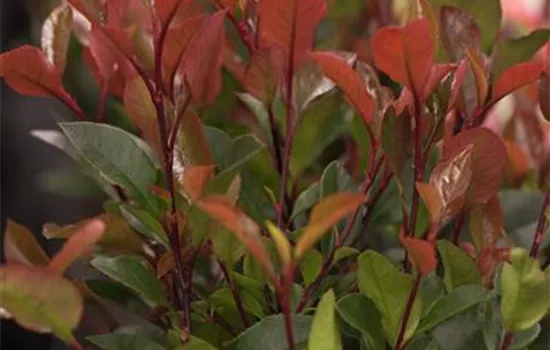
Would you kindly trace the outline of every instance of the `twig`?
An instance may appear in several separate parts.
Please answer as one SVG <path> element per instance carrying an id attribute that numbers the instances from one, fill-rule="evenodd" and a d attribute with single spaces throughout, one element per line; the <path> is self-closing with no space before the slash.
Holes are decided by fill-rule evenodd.
<path id="1" fill-rule="evenodd" d="M 403 344 L 408 322 L 410 317 L 419 288 L 422 275 L 418 274 L 415 280 L 411 290 L 409 294 L 404 313 L 401 322 L 400 329 L 394 350 L 403 350 Z"/>
<path id="2" fill-rule="evenodd" d="M 465 219 L 465 215 L 466 214 L 462 213 L 455 219 L 455 222 L 452 235 L 451 240 L 454 245 L 458 246 L 461 231 L 464 224 Z"/>
<path id="3" fill-rule="evenodd" d="M 512 342 L 514 333 L 510 331 L 506 331 L 503 338 L 500 348 L 500 350 L 508 350 Z"/>
<path id="4" fill-rule="evenodd" d="M 550 204 L 550 192 L 547 192 L 545 196 L 544 202 L 542 206 L 533 240 L 530 252 L 530 256 L 533 258 L 537 257 L 540 246 L 543 240 L 544 233 L 547 227 L 548 223 L 546 217 L 546 211 Z"/>
<path id="5" fill-rule="evenodd" d="M 244 308 L 242 299 L 238 289 L 235 284 L 230 274 L 225 265 L 222 261 L 218 259 L 218 263 L 229 286 L 232 295 L 236 305 L 242 321 L 244 327 L 247 328 L 249 327 L 248 319 Z"/>

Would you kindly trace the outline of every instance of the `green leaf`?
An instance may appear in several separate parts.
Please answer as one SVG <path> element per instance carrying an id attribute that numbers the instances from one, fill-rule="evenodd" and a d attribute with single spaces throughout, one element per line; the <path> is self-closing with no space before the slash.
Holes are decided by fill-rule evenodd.
<path id="1" fill-rule="evenodd" d="M 371 349 L 383 349 L 385 345 L 385 341 L 383 337 L 381 321 L 381 315 L 373 302 L 361 294 L 357 293 L 352 293 L 339 300 L 336 306 L 337 311 L 344 321 L 359 332 L 369 345 Z"/>
<path id="2" fill-rule="evenodd" d="M 446 320 L 451 318 L 467 310 L 471 307 L 487 300 L 489 294 L 479 285 L 463 285 L 453 290 L 438 301 L 427 315 L 421 321 L 417 331 L 422 332 L 430 330 Z"/>
<path id="3" fill-rule="evenodd" d="M 163 305 L 167 305 L 167 299 L 161 283 L 156 277 L 155 273 L 150 266 L 148 266 L 144 260 L 137 256 L 124 255 L 115 257 L 99 256 L 91 260 L 91 265 L 112 279 L 126 286 L 135 292 L 150 306 Z"/>
<path id="4" fill-rule="evenodd" d="M 243 244 L 231 232 L 227 230 L 222 227 L 215 227 L 215 230 L 210 233 L 212 240 L 212 245 L 215 256 L 217 257 L 230 267 L 231 267 L 245 254 L 246 250 Z"/>
<path id="5" fill-rule="evenodd" d="M 162 245 L 167 249 L 171 249 L 167 235 L 162 226 L 154 217 L 147 212 L 132 206 L 124 204 L 120 206 L 121 214 L 134 229 L 153 241 Z"/>
<path id="6" fill-rule="evenodd" d="M 231 137 L 226 133 L 220 129 L 209 126 L 204 126 L 203 128 L 205 137 L 207 141 L 215 163 L 220 170 L 223 170 L 231 166 L 232 162 L 232 155 L 233 141 Z"/>
<path id="7" fill-rule="evenodd" d="M 386 338 L 393 347 L 397 339 L 403 313 L 411 290 L 413 285 L 413 277 L 402 272 L 386 257 L 374 251 L 370 250 L 361 254 L 358 258 L 359 267 L 357 273 L 358 280 L 360 291 L 372 300 L 375 304 L 382 316 L 382 324 Z M 414 333 L 418 325 L 422 310 L 422 298 L 418 294 L 412 308 L 408 323 L 404 341 L 406 342 Z"/>
<path id="8" fill-rule="evenodd" d="M 228 347 L 230 350 L 287 350 L 288 346 L 286 342 L 286 335 L 285 331 L 284 318 L 282 314 L 278 314 L 263 319 L 247 329 L 236 338 Z M 303 315 L 292 315 L 292 326 L 296 345 L 306 343 L 308 339 L 312 322 L 312 317 Z"/>
<path id="9" fill-rule="evenodd" d="M 436 344 L 438 349 L 445 350 L 486 350 L 484 346 L 483 335 L 481 331 L 481 324 L 479 321 L 479 316 L 475 310 L 470 312 L 457 316 L 446 321 L 432 331 L 431 335 Z"/>
<path id="10" fill-rule="evenodd" d="M 208 297 L 208 299 L 212 305 L 221 308 L 228 308 L 237 312 L 237 306 L 235 302 L 234 298 L 229 288 L 223 288 L 218 290 Z M 240 293 L 242 300 L 244 309 L 248 312 L 259 318 L 265 317 L 265 312 L 263 311 L 263 307 L 259 300 L 257 299 L 251 294 L 244 290 L 241 290 Z"/>
<path id="11" fill-rule="evenodd" d="M 296 200 L 291 217 L 293 219 L 300 214 L 304 213 L 310 209 L 319 201 L 320 197 L 320 185 L 317 181 L 309 187 L 300 194 Z"/>
<path id="12" fill-rule="evenodd" d="M 209 343 L 199 338 L 192 336 L 190 336 L 189 340 L 183 345 L 175 349 L 178 350 L 216 350 L 218 349 Z"/>
<path id="13" fill-rule="evenodd" d="M 344 246 L 337 249 L 336 250 L 334 254 L 332 265 L 333 266 L 339 262 L 341 260 L 346 258 L 360 253 L 360 251 L 352 247 L 348 246 Z"/>
<path id="14" fill-rule="evenodd" d="M 434 8 L 434 12 L 438 13 L 440 6 L 444 5 L 453 6 L 466 12 L 474 18 L 481 31 L 481 46 L 482 50 L 488 52 L 496 39 L 500 29 L 502 14 L 502 12 L 499 0 L 487 0 L 483 1 L 471 0 L 430 0 L 430 2 Z"/>
<path id="15" fill-rule="evenodd" d="M 312 250 L 307 251 L 300 261 L 299 264 L 300 270 L 306 286 L 312 283 L 321 271 L 323 263 L 323 258 L 321 254 L 316 250 L 312 249 Z"/>
<path id="16" fill-rule="evenodd" d="M 336 321 L 335 304 L 335 298 L 334 291 L 331 289 L 323 295 L 319 304 L 318 304 L 311 328 L 311 333 L 308 342 L 308 350 L 343 350 L 340 332 Z"/>
<path id="17" fill-rule="evenodd" d="M 262 101 L 258 99 L 252 95 L 248 93 L 236 93 L 237 97 L 243 102 L 252 113 L 263 130 L 265 135 L 270 142 L 271 145 L 273 145 L 273 141 L 272 136 L 268 113 Z"/>
<path id="18" fill-rule="evenodd" d="M 70 343 L 74 341 L 72 332 L 79 324 L 83 310 L 83 298 L 73 283 L 67 279 L 45 268 L 31 267 L 20 264 L 8 265 L 0 267 L 0 298 L 2 302 L 2 308 L 12 316 L 18 324 L 25 328 L 41 333 L 50 332 L 65 342 Z"/>
<path id="19" fill-rule="evenodd" d="M 511 252 L 511 263 L 504 263 L 500 278 L 500 286 L 502 295 L 501 304 L 501 313 L 504 326 L 507 330 L 514 331 L 519 331 L 527 329 L 536 324 L 547 313 L 550 306 L 550 275 L 541 270 L 539 261 L 529 257 L 527 251 L 519 248 L 514 248 Z"/>
<path id="20" fill-rule="evenodd" d="M 428 314 L 437 303 L 445 294 L 445 288 L 443 282 L 434 271 L 422 278 L 420 286 L 420 292 L 422 296 L 423 300 L 423 305 L 422 318 Z"/>
<path id="21" fill-rule="evenodd" d="M 470 284 L 480 284 L 481 282 L 479 272 L 473 260 L 460 248 L 448 241 L 444 240 L 437 241 L 437 247 L 441 256 L 444 269 L 444 282 L 448 292 L 460 286 Z"/>
<path id="22" fill-rule="evenodd" d="M 130 333 L 122 333 L 117 332 L 87 337 L 86 339 L 101 349 L 108 350 L 131 350 L 135 349 L 150 350 L 165 350 L 166 348 L 153 340 L 139 333 L 132 334 Z"/>
<path id="23" fill-rule="evenodd" d="M 333 161 L 325 168 L 322 174 L 320 182 L 321 183 L 320 194 L 320 198 L 325 198 L 334 193 L 341 191 L 355 191 L 357 188 L 351 176 L 344 167 L 339 161 Z"/>
<path id="24" fill-rule="evenodd" d="M 119 185 L 126 189 L 129 193 L 142 203 L 151 205 L 149 192 L 157 177 L 158 163 L 151 149 L 140 139 L 121 129 L 105 124 L 86 122 L 72 122 L 68 123 L 60 123 L 60 126 L 67 137 L 83 158 L 105 179 L 111 183 Z"/>
<path id="25" fill-rule="evenodd" d="M 493 82 L 508 68 L 522 62 L 529 61 L 540 48 L 547 43 L 550 38 L 550 29 L 536 29 L 527 35 L 516 39 L 504 40 L 498 43 L 495 49 L 497 53 L 492 66 Z"/>
<path id="26" fill-rule="evenodd" d="M 97 297 L 111 301 L 122 307 L 126 310 L 135 314 L 142 315 L 146 314 L 149 310 L 149 308 L 134 292 L 125 286 L 111 280 L 106 279 L 98 280 L 85 280 L 85 286 L 90 291 L 87 291 L 96 295 Z"/>

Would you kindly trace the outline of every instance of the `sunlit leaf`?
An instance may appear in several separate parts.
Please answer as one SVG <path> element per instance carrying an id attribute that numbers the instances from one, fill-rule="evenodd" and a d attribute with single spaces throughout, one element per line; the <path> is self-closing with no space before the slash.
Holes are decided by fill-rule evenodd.
<path id="1" fill-rule="evenodd" d="M 335 306 L 336 302 L 334 292 L 332 289 L 323 295 L 317 307 L 312 323 L 310 336 L 308 340 L 308 350 L 342 350 L 343 348 L 340 332 L 337 321 Z"/>
<path id="2" fill-rule="evenodd" d="M 313 208 L 308 225 L 305 228 L 302 234 L 298 240 L 295 247 L 295 254 L 297 259 L 300 259 L 306 251 L 315 245 L 325 232 L 345 217 L 353 213 L 364 201 L 364 196 L 358 194 L 341 192 L 325 198 Z"/>
<path id="3" fill-rule="evenodd" d="M 49 258 L 35 238 L 32 232 L 31 232 L 25 227 L 9 219 L 6 222 L 6 227 L 4 232 L 3 245 L 3 250 L 4 256 L 7 262 L 18 262 L 30 265 L 47 266 L 49 262 Z"/>
<path id="4" fill-rule="evenodd" d="M 65 70 L 66 60 L 70 40 L 73 21 L 72 11 L 69 5 L 63 3 L 52 11 L 44 23 L 42 29 L 41 42 L 41 46 L 49 62 L 56 67 L 57 71 L 61 73 Z"/>
<path id="5" fill-rule="evenodd" d="M 444 269 L 444 282 L 448 292 L 462 285 L 475 284 L 480 284 L 480 276 L 474 261 L 460 248 L 456 246 L 449 241 L 445 240 L 441 240 L 437 242 L 437 247 L 441 256 Z"/>
<path id="6" fill-rule="evenodd" d="M 270 235 L 274 242 L 280 257 L 282 261 L 284 266 L 286 266 L 291 262 L 292 258 L 292 253 L 290 244 L 288 240 L 284 235 L 279 228 L 269 221 L 267 221 L 266 226 Z"/>
<path id="7" fill-rule="evenodd" d="M 441 219 L 443 212 L 444 208 L 444 204 L 438 190 L 434 185 L 417 182 L 416 184 L 416 188 L 426 207 L 430 216 L 432 223 L 437 223 Z"/>

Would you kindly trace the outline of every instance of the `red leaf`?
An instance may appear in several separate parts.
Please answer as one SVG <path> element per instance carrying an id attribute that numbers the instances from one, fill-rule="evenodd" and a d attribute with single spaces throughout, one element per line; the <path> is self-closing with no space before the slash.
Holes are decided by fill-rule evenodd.
<path id="1" fill-rule="evenodd" d="M 106 226 L 104 222 L 100 220 L 95 219 L 84 225 L 67 240 L 59 252 L 53 257 L 48 266 L 48 269 L 57 273 L 61 274 L 79 257 L 87 253 L 88 249 L 99 241 L 105 233 L 105 228 Z"/>
<path id="2" fill-rule="evenodd" d="M 464 46 L 472 47 L 476 52 L 479 51 L 480 43 L 480 30 L 473 17 L 469 14 L 457 8 L 449 6 L 441 6 L 439 22 L 441 30 L 441 42 L 453 61 L 457 61 L 465 56 Z"/>
<path id="3" fill-rule="evenodd" d="M 174 16 L 178 9 L 178 6 L 183 3 L 190 2 L 186 0 L 183 1 L 179 0 L 154 0 L 154 7 L 155 13 L 162 27 L 169 25 Z M 186 4 L 181 6 L 186 6 Z"/>
<path id="4" fill-rule="evenodd" d="M 466 75 L 468 67 L 468 62 L 466 59 L 462 59 L 456 71 L 455 72 L 453 81 L 451 87 L 451 94 L 448 101 L 447 109 L 447 113 L 454 109 L 456 105 L 458 97 L 460 93 L 462 84 Z"/>
<path id="5" fill-rule="evenodd" d="M 176 94 L 183 85 L 183 81 L 182 72 L 190 88 L 191 95 L 196 104 L 201 105 L 213 103 L 221 89 L 221 67 L 223 59 L 225 36 L 224 20 L 226 11 L 220 11 L 215 14 L 205 19 L 197 32 L 189 42 L 181 60 L 176 77 L 175 84 L 179 85 L 175 92 Z"/>
<path id="6" fill-rule="evenodd" d="M 550 121 L 550 77 L 548 73 L 544 73 L 541 77 L 539 83 L 539 88 L 538 92 L 539 96 L 540 107 L 544 117 L 548 121 Z"/>
<path id="7" fill-rule="evenodd" d="M 478 250 L 485 248 L 492 248 L 496 247 L 497 241 L 503 237 L 503 225 L 502 210 L 498 196 L 494 196 L 486 203 L 477 205 L 473 207 L 469 216 L 470 230 L 475 245 Z"/>
<path id="8" fill-rule="evenodd" d="M 377 31 L 374 36 L 372 42 L 375 63 L 378 68 L 388 74 L 392 80 L 398 82 L 412 90 L 420 98 L 422 98 L 425 87 L 428 81 L 431 70 L 434 64 L 435 52 L 435 44 L 429 20 L 425 18 L 409 22 L 404 28 L 392 27 L 383 28 Z"/>
<path id="9" fill-rule="evenodd" d="M 477 107 L 481 107 L 484 105 L 487 98 L 489 85 L 485 71 L 483 63 L 483 59 L 480 53 L 476 52 L 472 47 L 466 46 L 467 55 L 474 78 L 476 87 L 477 97 Z"/>
<path id="10" fill-rule="evenodd" d="M 315 29 L 320 21 L 324 16 L 326 12 L 326 5 L 325 0 L 264 0 L 259 2 L 259 19 L 260 47 L 268 47 L 274 45 L 282 49 L 287 58 L 287 62 L 293 62 L 293 69 L 296 70 L 305 59 L 307 51 L 312 47 Z M 292 53 L 294 57 L 289 57 Z"/>
<path id="11" fill-rule="evenodd" d="M 506 173 L 506 181 L 514 186 L 519 186 L 524 178 L 527 174 L 531 168 L 531 163 L 529 158 L 517 143 L 510 141 L 504 141 L 506 148 L 508 159 Z"/>
<path id="12" fill-rule="evenodd" d="M 375 105 L 375 101 L 368 93 L 365 85 L 359 74 L 350 67 L 344 60 L 337 56 L 330 53 L 322 52 L 312 53 L 313 57 L 320 66 L 326 76 L 332 80 L 343 90 L 347 97 L 355 108 L 361 115 L 366 123 L 370 123 L 373 117 Z"/>
<path id="13" fill-rule="evenodd" d="M 247 90 L 261 100 L 269 102 L 273 97 L 276 91 L 276 88 L 282 77 L 284 68 L 284 54 L 277 46 L 263 48 L 255 52 L 245 70 L 243 74 L 243 82 Z"/>
<path id="14" fill-rule="evenodd" d="M 543 67 L 542 63 L 535 61 L 525 62 L 513 66 L 504 71 L 494 84 L 492 91 L 491 103 L 495 103 L 503 97 L 520 88 L 538 79 L 542 73 Z"/>
<path id="15" fill-rule="evenodd" d="M 23 95 L 43 97 L 56 97 L 78 109 L 78 107 L 69 94 L 67 93 L 62 85 L 61 76 L 54 66 L 48 62 L 43 52 L 38 48 L 29 45 L 25 45 L 0 55 L 0 75 L 11 88 Z"/>
<path id="16" fill-rule="evenodd" d="M 430 242 L 421 239 L 409 237 L 402 237 L 401 240 L 402 243 L 408 253 L 410 259 L 421 275 L 426 275 L 430 273 L 435 270 L 437 263 L 435 250 L 435 246 Z"/>
<path id="17" fill-rule="evenodd" d="M 446 140 L 443 146 L 443 162 L 453 158 L 460 153 L 467 147 L 472 146 L 472 180 L 469 191 L 469 199 L 474 203 L 483 203 L 490 199 L 498 191 L 503 180 L 507 159 L 506 150 L 503 142 L 501 138 L 487 128 L 478 127 L 467 130 Z"/>
<path id="18" fill-rule="evenodd" d="M 428 98 L 432 92 L 436 89 L 437 85 L 454 69 L 456 68 L 456 64 L 437 64 L 432 68 L 426 85 L 424 91 L 423 95 L 424 99 Z"/>
<path id="19" fill-rule="evenodd" d="M 193 165 L 187 167 L 183 173 L 183 178 L 179 180 L 182 183 L 184 192 L 192 201 L 198 200 L 201 196 L 208 183 L 210 182 L 212 178 L 214 173 L 215 167 L 214 165 L 201 165 L 191 166 Z"/>

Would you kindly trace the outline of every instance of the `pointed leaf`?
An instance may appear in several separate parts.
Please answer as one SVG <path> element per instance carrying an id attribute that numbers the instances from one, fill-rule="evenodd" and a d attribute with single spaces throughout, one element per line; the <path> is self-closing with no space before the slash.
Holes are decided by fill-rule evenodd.
<path id="1" fill-rule="evenodd" d="M 51 332 L 67 343 L 74 343 L 72 332 L 78 325 L 83 311 L 83 300 L 78 290 L 72 282 L 44 268 L 34 268 L 19 264 L 0 266 L 0 298 L 2 302 L 2 308 L 10 314 L 22 327 L 38 332 Z"/>
<path id="2" fill-rule="evenodd" d="M 49 262 L 49 258 L 35 238 L 32 232 L 31 232 L 25 227 L 7 218 L 4 234 L 3 243 L 3 250 L 4 256 L 7 262 L 18 262 L 30 265 L 47 266 Z"/>
<path id="3" fill-rule="evenodd" d="M 81 256 L 87 253 L 91 246 L 95 245 L 104 235 L 106 226 L 104 222 L 98 219 L 94 219 L 82 226 L 65 242 L 63 246 L 52 259 L 48 267 L 52 271 L 56 273 L 61 274 L 77 259 Z"/>
<path id="4" fill-rule="evenodd" d="M 489 85 L 486 74 L 484 69 L 483 60 L 480 54 L 470 47 L 466 45 L 466 51 L 469 62 L 472 69 L 473 74 L 476 86 L 477 98 L 477 107 L 480 107 L 484 105 L 488 95 L 489 90 Z"/>
<path id="5" fill-rule="evenodd" d="M 383 337 L 380 313 L 372 301 L 361 294 L 357 293 L 352 293 L 341 298 L 337 303 L 336 308 L 339 314 L 344 320 L 348 324 L 355 329 L 360 332 L 364 339 L 368 339 L 369 344 L 372 349 L 382 349 L 385 345 L 385 341 Z"/>
<path id="6" fill-rule="evenodd" d="M 375 104 L 374 100 L 367 91 L 364 83 L 357 72 L 352 69 L 343 59 L 331 53 L 325 52 L 318 52 L 311 54 L 328 78 L 334 81 L 344 92 L 354 107 L 366 123 L 369 123 L 373 117 Z"/>
<path id="7" fill-rule="evenodd" d="M 268 0 L 260 2 L 258 10 L 259 22 L 260 47 L 266 47 L 274 45 L 283 50 L 287 62 L 292 62 L 292 69 L 295 71 L 303 62 L 306 58 L 307 51 L 312 47 L 315 29 L 320 21 L 324 16 L 326 11 L 326 5 L 325 0 Z M 292 53 L 293 57 L 289 57 Z"/>
<path id="8" fill-rule="evenodd" d="M 137 231 L 153 242 L 160 244 L 167 249 L 170 249 L 169 239 L 161 223 L 148 212 L 130 205 L 122 205 L 119 207 L 122 215 L 129 225 Z"/>
<path id="9" fill-rule="evenodd" d="M 462 83 L 463 83 L 467 73 L 469 64 L 467 59 L 462 59 L 459 65 L 455 72 L 451 86 L 451 94 L 448 101 L 447 108 L 447 114 L 456 107 L 457 102 L 459 95 L 461 91 Z"/>
<path id="10" fill-rule="evenodd" d="M 280 257 L 283 263 L 283 266 L 288 266 L 292 259 L 292 253 L 290 244 L 288 240 L 284 235 L 279 228 L 269 221 L 267 221 L 266 226 L 271 237 L 274 242 Z"/>
<path id="11" fill-rule="evenodd" d="M 517 64 L 505 70 L 496 81 L 493 86 L 491 94 L 491 102 L 494 103 L 498 101 L 503 97 L 524 86 L 537 80 L 541 75 L 543 68 L 542 62 L 532 61 Z"/>
<path id="12" fill-rule="evenodd" d="M 42 28 L 41 45 L 47 59 L 57 70 L 60 74 L 64 71 L 66 63 L 66 59 L 70 41 L 73 22 L 72 14 L 72 10 L 68 4 L 62 3 L 50 13 Z"/>
<path id="13" fill-rule="evenodd" d="M 254 53 L 245 69 L 242 79 L 244 85 L 247 90 L 261 100 L 268 103 L 273 100 L 274 96 L 277 91 L 277 87 L 281 81 L 283 75 L 284 63 L 284 53 L 278 46 L 272 46 L 259 49 Z"/>
<path id="14" fill-rule="evenodd" d="M 91 261 L 91 265 L 107 276 L 129 288 L 138 294 L 142 300 L 152 307 L 167 304 L 167 299 L 161 283 L 156 277 L 154 270 L 141 258 L 137 256 L 125 255 L 121 255 L 116 257 L 98 256 Z"/>
<path id="15" fill-rule="evenodd" d="M 314 282 L 317 277 L 321 271 L 323 263 L 323 256 L 318 251 L 314 249 L 309 249 L 304 255 L 300 261 L 299 264 L 300 271 L 303 278 L 303 282 L 305 286 L 307 286 Z"/>
<path id="16" fill-rule="evenodd" d="M 409 257 L 420 274 L 426 275 L 434 271 L 437 265 L 436 255 L 435 251 L 435 247 L 433 243 L 421 239 L 410 237 L 404 237 L 401 241 L 409 255 Z"/>
<path id="17" fill-rule="evenodd" d="M 436 223 L 440 220 L 443 213 L 444 208 L 444 204 L 438 190 L 434 185 L 417 182 L 416 184 L 416 188 L 428 210 L 432 223 Z"/>
<path id="18" fill-rule="evenodd" d="M 307 250 L 314 246 L 325 232 L 345 217 L 355 212 L 364 201 L 364 196 L 358 194 L 341 192 L 325 198 L 313 208 L 308 225 L 306 226 L 295 247 L 295 251 L 296 259 L 300 259 Z"/>
<path id="19" fill-rule="evenodd" d="M 323 295 L 317 307 L 312 323 L 310 336 L 308 342 L 308 350 L 342 350 L 343 348 L 340 332 L 336 319 L 335 302 L 336 304 L 334 292 L 332 289 Z"/>
<path id="20" fill-rule="evenodd" d="M 437 247 L 441 256 L 444 269 L 444 282 L 448 292 L 462 285 L 475 284 L 480 284 L 480 276 L 477 268 L 473 260 L 460 248 L 456 246 L 449 241 L 443 240 L 437 241 Z"/>
<path id="21" fill-rule="evenodd" d="M 498 196 L 495 196 L 486 203 L 476 205 L 471 210 L 469 218 L 470 222 L 470 229 L 473 240 L 476 247 L 479 250 L 485 247 L 495 247 L 498 240 L 504 237 L 502 211 Z"/>
<path id="22" fill-rule="evenodd" d="M 184 170 L 183 177 L 181 180 L 183 187 L 184 192 L 191 201 L 195 201 L 199 199 L 205 189 L 212 178 L 215 170 L 215 165 L 198 165 L 196 166 L 191 166 Z"/>

